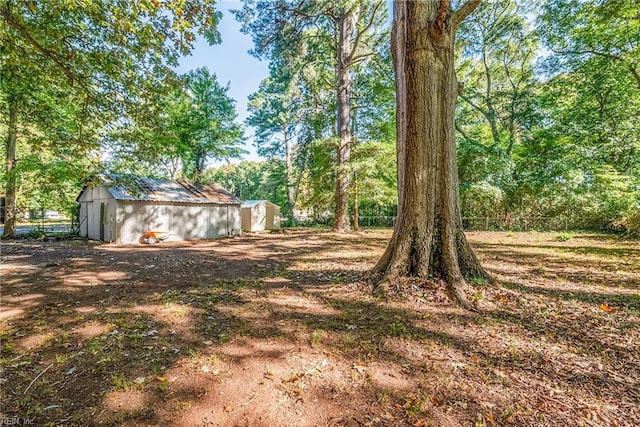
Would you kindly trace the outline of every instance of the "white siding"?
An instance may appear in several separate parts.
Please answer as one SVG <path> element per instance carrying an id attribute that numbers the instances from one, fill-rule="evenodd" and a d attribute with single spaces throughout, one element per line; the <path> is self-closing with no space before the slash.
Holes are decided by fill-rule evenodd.
<path id="1" fill-rule="evenodd" d="M 135 202 L 121 202 L 121 206 L 118 212 L 119 237 L 118 241 L 122 243 L 139 243 L 142 235 L 148 231 L 154 231 L 167 232 L 173 234 L 175 239 L 182 240 L 189 240 L 212 239 L 226 236 L 234 230 L 235 234 L 240 234 L 240 207 L 236 205 L 188 205 L 154 204 Z"/>
<path id="2" fill-rule="evenodd" d="M 78 199 L 80 203 L 80 235 L 91 239 L 127 243 L 140 243 L 142 235 L 148 231 L 171 232 L 176 240 L 195 240 L 221 238 L 233 233 L 238 235 L 241 231 L 240 205 L 175 204 L 158 202 L 154 203 L 144 202 L 116 201 L 104 186 L 93 188 L 86 188 Z M 104 221 L 101 221 L 101 207 L 104 203 Z"/>
<path id="3" fill-rule="evenodd" d="M 242 207 L 241 210 L 241 222 L 242 230 L 245 231 L 253 231 L 251 226 L 252 222 L 252 209 L 249 207 Z"/>
<path id="4" fill-rule="evenodd" d="M 230 205 L 229 210 L 228 221 L 231 233 L 235 235 L 240 235 L 242 231 L 241 222 L 241 209 L 239 205 Z"/>
<path id="5" fill-rule="evenodd" d="M 116 237 L 115 233 L 116 227 L 116 212 L 117 202 L 103 185 L 95 188 L 86 187 L 79 199 L 81 205 L 80 214 L 80 235 L 95 240 L 115 241 Z M 104 218 L 101 218 L 101 210 L 104 203 Z"/>
<path id="6" fill-rule="evenodd" d="M 242 228 L 243 230 L 255 232 L 256 231 L 273 230 L 280 228 L 280 207 L 268 201 L 262 201 L 259 203 L 242 206 Z"/>

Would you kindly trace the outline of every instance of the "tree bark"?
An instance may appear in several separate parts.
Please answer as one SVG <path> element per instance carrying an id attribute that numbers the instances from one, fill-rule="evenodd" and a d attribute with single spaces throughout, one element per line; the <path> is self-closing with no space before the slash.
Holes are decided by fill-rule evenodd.
<path id="1" fill-rule="evenodd" d="M 16 189 L 17 185 L 17 181 L 15 167 L 16 161 L 17 139 L 17 120 L 18 116 L 17 107 L 17 102 L 16 97 L 10 94 L 8 98 L 8 107 L 9 113 L 8 132 L 6 142 L 6 170 L 7 176 L 6 180 L 5 193 L 6 202 L 5 205 L 5 222 L 2 237 L 2 239 L 15 236 L 16 209 L 17 193 Z"/>
<path id="2" fill-rule="evenodd" d="M 354 172 L 353 179 L 353 185 L 354 189 L 353 194 L 354 194 L 353 201 L 354 206 L 353 207 L 353 229 L 358 232 L 359 228 L 359 205 L 360 201 L 358 184 L 358 180 L 357 173 Z"/>
<path id="3" fill-rule="evenodd" d="M 489 278 L 465 238 L 460 214 L 455 134 L 455 105 L 458 89 L 454 65 L 455 32 L 459 22 L 478 5 L 479 1 L 469 1 L 456 12 L 452 11 L 448 0 L 429 0 L 409 1 L 395 0 L 392 45 L 396 83 L 398 182 L 399 201 L 397 218 L 392 238 L 385 252 L 373 271 L 384 274 L 377 287 L 389 287 L 405 276 L 442 279 L 446 282 L 452 298 L 463 307 L 472 308 L 468 298 L 468 286 L 464 278 L 478 277 Z"/>
<path id="4" fill-rule="evenodd" d="M 294 184 L 292 152 L 291 143 L 291 139 L 285 127 L 283 130 L 284 143 L 285 149 L 285 175 L 287 194 L 287 201 L 291 217 L 290 224 L 295 226 L 295 220 L 294 213 L 296 201 L 296 189 Z"/>
<path id="5" fill-rule="evenodd" d="M 349 198 L 350 176 L 351 132 L 350 128 L 351 110 L 351 93 L 352 87 L 350 70 L 352 57 L 352 41 L 356 28 L 357 19 L 354 10 L 345 10 L 337 20 L 338 32 L 337 59 L 337 125 L 338 143 L 337 150 L 335 202 L 334 219 L 334 230 L 338 232 L 348 232 L 350 229 L 348 209 Z"/>

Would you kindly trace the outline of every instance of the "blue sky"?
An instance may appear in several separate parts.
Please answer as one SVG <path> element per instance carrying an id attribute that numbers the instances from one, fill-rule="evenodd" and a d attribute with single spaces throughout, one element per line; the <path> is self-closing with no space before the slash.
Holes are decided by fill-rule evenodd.
<path id="1" fill-rule="evenodd" d="M 222 43 L 214 46 L 209 46 L 207 42 L 200 38 L 196 43 L 192 55 L 182 58 L 177 69 L 178 73 L 185 73 L 199 67 L 208 67 L 210 71 L 216 74 L 220 83 L 225 84 L 230 83 L 229 96 L 235 99 L 239 122 L 243 122 L 247 115 L 247 97 L 257 91 L 260 81 L 268 75 L 268 63 L 260 61 L 248 54 L 248 50 L 253 46 L 250 36 L 245 35 L 240 32 L 240 26 L 228 9 L 241 9 L 241 1 L 220 1 L 217 8 L 224 14 L 218 28 L 222 38 Z M 253 146 L 252 129 L 248 128 L 245 134 L 247 138 L 245 149 L 251 152 L 244 157 L 248 160 L 259 160 Z"/>

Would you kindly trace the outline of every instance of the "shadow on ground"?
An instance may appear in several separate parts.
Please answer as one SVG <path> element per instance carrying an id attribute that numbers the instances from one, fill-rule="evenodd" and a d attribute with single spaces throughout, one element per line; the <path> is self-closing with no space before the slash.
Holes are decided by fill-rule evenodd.
<path id="1" fill-rule="evenodd" d="M 436 283 L 416 282 L 413 294 L 383 302 L 372 297 L 363 278 L 382 253 L 389 231 L 345 235 L 302 230 L 284 233 L 246 236 L 216 241 L 140 246 L 96 245 L 80 241 L 3 243 L 2 351 L 2 416 L 34 420 L 39 425 L 404 425 L 631 425 L 639 423 L 640 335 L 637 252 L 633 242 L 606 250 L 604 240 L 572 247 L 545 241 L 513 245 L 480 234 L 469 236 L 484 263 L 505 286 L 478 289 L 478 297 L 491 303 L 486 310 L 474 314 L 451 306 Z M 599 275 L 612 277 L 616 285 L 597 283 Z"/>

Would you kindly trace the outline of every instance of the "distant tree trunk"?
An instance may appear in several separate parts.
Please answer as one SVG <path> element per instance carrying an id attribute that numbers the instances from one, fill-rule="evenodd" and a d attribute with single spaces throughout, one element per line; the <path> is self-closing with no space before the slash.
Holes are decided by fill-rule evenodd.
<path id="1" fill-rule="evenodd" d="M 14 95 L 8 95 L 8 107 L 9 113 L 8 132 L 6 142 L 6 172 L 7 176 L 6 180 L 5 195 L 6 200 L 5 207 L 5 223 L 2 238 L 8 238 L 14 236 L 15 232 L 17 191 L 16 190 L 17 183 L 15 167 L 16 161 L 17 137 L 17 120 L 18 116 L 17 107 L 17 101 Z"/>
<path id="2" fill-rule="evenodd" d="M 350 71 L 352 50 L 352 38 L 355 32 L 357 19 L 353 10 L 342 13 L 337 23 L 339 39 L 337 46 L 337 77 L 338 81 L 337 94 L 337 128 L 338 138 L 334 222 L 334 230 L 340 232 L 348 232 L 350 228 L 348 210 L 350 179 L 350 164 L 351 142 L 350 120 L 351 114 L 351 92 L 352 88 Z"/>
<path id="3" fill-rule="evenodd" d="M 295 222 L 294 212 L 296 201 L 296 190 L 293 175 L 293 165 L 291 149 L 291 143 L 289 134 L 286 129 L 283 132 L 284 136 L 285 154 L 285 175 L 287 194 L 287 200 L 289 211 L 291 215 L 290 224 L 294 226 Z"/>
<path id="4" fill-rule="evenodd" d="M 472 308 L 467 297 L 465 278 L 488 277 L 464 236 L 460 212 L 455 135 L 455 106 L 458 89 L 454 66 L 455 31 L 460 22 L 480 4 L 480 0 L 469 0 L 456 11 L 452 11 L 448 0 L 419 0 L 409 1 L 395 0 L 392 45 L 396 83 L 398 182 L 399 201 L 397 218 L 392 238 L 384 254 L 373 271 L 384 274 L 377 287 L 388 287 L 404 276 L 443 278 L 453 299 L 465 308 Z"/>
<path id="5" fill-rule="evenodd" d="M 354 193 L 354 197 L 353 204 L 354 202 L 353 213 L 353 229 L 357 231 L 359 228 L 359 191 L 358 184 L 357 173 L 354 172 L 353 181 Z"/>

